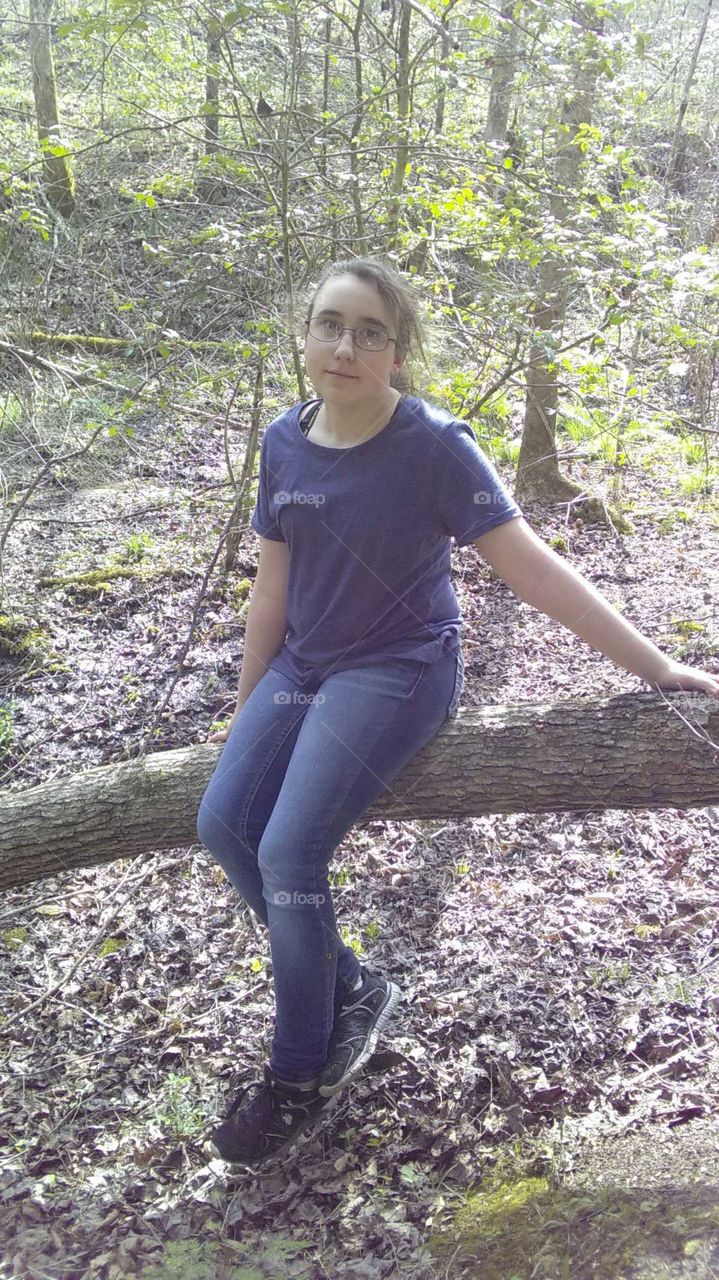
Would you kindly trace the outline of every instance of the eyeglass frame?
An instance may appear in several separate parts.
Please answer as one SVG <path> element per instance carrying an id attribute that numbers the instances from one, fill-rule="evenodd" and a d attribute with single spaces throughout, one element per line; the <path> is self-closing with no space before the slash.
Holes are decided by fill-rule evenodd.
<path id="1" fill-rule="evenodd" d="M 387 339 L 383 347 L 377 348 L 367 348 L 356 342 L 354 336 L 358 328 L 366 327 L 368 326 L 360 326 L 354 327 L 342 326 L 341 333 L 334 338 L 320 338 L 311 332 L 310 325 L 314 320 L 320 317 L 313 317 L 304 321 L 307 332 L 317 341 L 328 343 L 336 343 L 340 342 L 345 332 L 351 332 L 353 335 L 353 345 L 357 345 L 358 349 L 372 353 L 377 353 L 386 350 L 390 342 L 397 343 L 398 339 L 388 334 L 385 335 Z"/>

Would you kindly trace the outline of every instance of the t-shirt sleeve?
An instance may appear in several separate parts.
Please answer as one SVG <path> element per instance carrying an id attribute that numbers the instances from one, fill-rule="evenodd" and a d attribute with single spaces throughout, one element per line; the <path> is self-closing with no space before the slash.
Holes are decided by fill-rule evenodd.
<path id="1" fill-rule="evenodd" d="M 276 541 L 286 541 L 279 527 L 274 512 L 275 508 L 272 495 L 277 487 L 272 481 L 272 473 L 268 457 L 269 448 L 267 431 L 265 431 L 261 444 L 258 488 L 256 505 L 251 518 L 251 525 L 258 534 L 265 538 Z"/>
<path id="2" fill-rule="evenodd" d="M 435 489 L 441 519 L 448 534 L 454 537 L 458 546 L 463 547 L 508 520 L 522 515 L 522 511 L 499 476 L 494 466 L 477 443 L 471 428 L 465 421 L 454 419 L 439 434 L 434 454 Z"/>

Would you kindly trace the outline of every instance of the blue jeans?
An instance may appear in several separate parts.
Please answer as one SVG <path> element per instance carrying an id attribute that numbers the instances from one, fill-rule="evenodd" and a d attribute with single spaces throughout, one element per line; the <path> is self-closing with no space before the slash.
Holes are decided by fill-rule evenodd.
<path id="1" fill-rule="evenodd" d="M 271 1066 L 283 1080 L 304 1081 L 317 1075 L 324 1065 L 336 1006 L 361 973 L 355 952 L 339 940 L 328 879 L 329 860 L 344 836 L 417 752 L 432 739 L 448 717 L 455 715 L 465 679 L 462 649 L 447 650 L 434 664 L 403 657 L 314 677 L 304 687 L 269 667 L 244 703 L 201 802 L 197 822 L 198 837 L 224 869 L 230 882 L 269 930 L 276 1010 Z"/>

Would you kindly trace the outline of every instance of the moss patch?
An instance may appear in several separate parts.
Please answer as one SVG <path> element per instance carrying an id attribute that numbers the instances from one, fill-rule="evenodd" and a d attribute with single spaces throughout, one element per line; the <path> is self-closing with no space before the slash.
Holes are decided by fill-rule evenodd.
<path id="1" fill-rule="evenodd" d="M 115 565 L 87 571 L 83 573 L 74 573 L 58 576 L 44 576 L 39 579 L 39 585 L 45 587 L 71 587 L 89 592 L 107 589 L 111 580 L 119 578 L 132 578 L 138 575 L 138 569 Z"/>
<path id="2" fill-rule="evenodd" d="M 485 1280 L 622 1280 L 628 1267 L 640 1262 L 644 1254 L 660 1254 L 674 1259 L 691 1256 L 708 1237 L 719 1238 L 719 1192 L 700 1186 L 625 1189 L 611 1186 L 593 1190 L 551 1186 L 545 1177 L 521 1177 L 510 1183 L 493 1174 L 468 1199 L 456 1215 L 452 1229 L 433 1236 L 428 1245 L 437 1258 L 454 1257 L 447 1276 L 465 1274 L 468 1261 Z"/>
<path id="3" fill-rule="evenodd" d="M 67 588 L 77 595 L 91 595 L 110 591 L 113 580 L 124 579 L 136 579 L 145 582 L 167 576 L 173 578 L 186 576 L 187 568 L 167 566 L 148 567 L 136 565 L 109 564 L 101 567 L 85 571 L 52 576 L 43 576 L 38 579 L 39 586 L 50 588 Z"/>
<path id="4" fill-rule="evenodd" d="M 0 615 L 0 657 L 5 658 L 23 659 L 42 658 L 47 656 L 50 644 L 48 633 L 30 621 L 17 617 L 13 619 L 6 615 Z"/>

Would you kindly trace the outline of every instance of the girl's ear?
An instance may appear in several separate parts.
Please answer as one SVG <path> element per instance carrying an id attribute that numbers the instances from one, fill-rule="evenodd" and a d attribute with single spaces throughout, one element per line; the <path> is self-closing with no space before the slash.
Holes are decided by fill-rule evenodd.
<path id="1" fill-rule="evenodd" d="M 406 360 L 406 354 L 398 355 L 396 354 L 393 362 L 394 368 L 397 372 L 401 369 L 404 364 Z"/>

